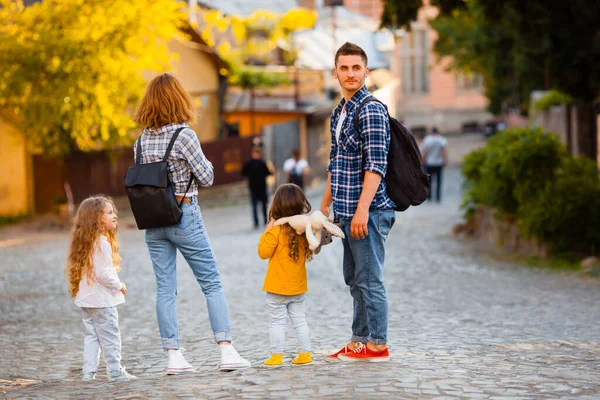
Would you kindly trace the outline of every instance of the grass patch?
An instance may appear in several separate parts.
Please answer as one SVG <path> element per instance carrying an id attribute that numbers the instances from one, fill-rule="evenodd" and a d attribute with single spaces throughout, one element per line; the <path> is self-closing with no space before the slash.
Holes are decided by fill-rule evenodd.
<path id="1" fill-rule="evenodd" d="M 538 257 L 514 254 L 495 254 L 491 256 L 500 261 L 504 261 L 523 266 L 534 268 L 565 271 L 581 271 L 580 262 L 562 257 L 552 256 L 547 259 L 543 259 Z"/>
<path id="2" fill-rule="evenodd" d="M 12 216 L 0 216 L 0 227 L 1 227 L 14 224 L 24 219 L 29 216 L 26 214 L 20 214 L 22 215 Z"/>

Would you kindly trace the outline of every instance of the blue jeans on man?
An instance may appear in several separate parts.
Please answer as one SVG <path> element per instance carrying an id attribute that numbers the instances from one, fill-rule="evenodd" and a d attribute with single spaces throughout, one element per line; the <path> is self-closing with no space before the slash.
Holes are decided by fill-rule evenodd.
<path id="1" fill-rule="evenodd" d="M 368 341 L 374 344 L 387 344 L 388 312 L 388 304 L 387 295 L 383 280 L 383 273 L 385 254 L 385 242 L 390 231 L 395 222 L 395 210 L 371 210 L 369 214 L 368 227 L 368 236 L 362 239 L 353 239 L 350 233 L 351 219 L 340 219 L 340 227 L 346 236 L 343 240 L 344 251 L 343 266 L 344 279 L 350 290 L 353 300 L 353 306 L 352 341 L 364 343 Z"/>

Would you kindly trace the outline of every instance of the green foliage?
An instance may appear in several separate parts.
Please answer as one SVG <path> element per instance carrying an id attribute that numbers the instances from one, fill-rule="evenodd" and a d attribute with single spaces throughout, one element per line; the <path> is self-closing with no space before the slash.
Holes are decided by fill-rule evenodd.
<path id="1" fill-rule="evenodd" d="M 410 23 L 417 19 L 418 13 L 423 4 L 423 0 L 383 0 L 384 9 L 381 18 L 380 28 L 386 28 L 393 29 L 402 28 L 410 30 Z M 451 13 L 456 9 L 460 9 L 464 8 L 466 4 L 466 0 L 431 0 L 430 4 L 439 8 L 441 14 L 446 15 Z"/>
<path id="2" fill-rule="evenodd" d="M 539 111 L 544 111 L 549 109 L 554 106 L 571 103 L 573 100 L 573 98 L 567 94 L 561 92 L 556 90 L 551 90 L 545 95 L 539 99 L 534 102 L 533 108 Z"/>
<path id="3" fill-rule="evenodd" d="M 543 0 L 528 1 L 516 0 L 464 0 L 449 3 L 432 25 L 440 34 L 434 49 L 439 55 L 453 57 L 452 68 L 461 71 L 474 70 L 485 77 L 486 95 L 490 100 L 489 110 L 495 113 L 508 106 L 512 106 L 527 110 L 531 90 L 554 88 L 570 95 L 576 100 L 590 103 L 600 95 L 600 70 L 597 66 L 597 61 L 600 57 L 600 40 L 597 23 L 600 19 L 600 3 L 596 0 L 581 0 L 549 3 Z"/>
<path id="4" fill-rule="evenodd" d="M 500 214 L 516 220 L 523 234 L 527 236 L 533 236 L 547 243 L 554 252 L 596 252 L 600 243 L 600 200 L 600 180 L 594 162 L 586 159 L 570 157 L 555 135 L 545 133 L 538 129 L 507 129 L 492 137 L 486 146 L 467 155 L 462 168 L 467 188 L 462 205 L 468 215 L 475 205 L 480 204 L 495 208 Z"/>
<path id="5" fill-rule="evenodd" d="M 12 216 L 0 216 L 0 227 L 4 226 L 9 225 L 15 224 L 23 220 L 28 217 L 28 214 L 18 214 L 20 215 Z"/>
<path id="6" fill-rule="evenodd" d="M 243 66 L 237 68 L 233 74 L 230 83 L 244 89 L 267 88 L 289 83 L 291 81 L 282 73 L 268 72 L 263 69 Z"/>
<path id="7" fill-rule="evenodd" d="M 538 61 L 523 56 L 520 50 L 521 40 L 514 28 L 514 22 L 521 17 L 517 14 L 493 24 L 489 23 L 486 18 L 486 8 L 477 1 L 468 1 L 464 9 L 458 9 L 449 14 L 440 16 L 430 23 L 439 34 L 433 49 L 442 56 L 451 57 L 450 68 L 466 74 L 479 73 L 484 79 L 486 95 L 490 101 L 488 109 L 492 114 L 498 114 L 508 105 L 525 109 L 528 105 L 529 92 L 543 86 L 544 71 Z"/>
<path id="8" fill-rule="evenodd" d="M 180 3 L 169 0 L 143 0 L 132 2 L 65 0 L 46 0 L 24 7 L 22 0 L 0 0 L 0 113 L 15 124 L 26 134 L 31 146 L 51 155 L 60 155 L 68 152 L 74 147 L 87 150 L 131 142 L 128 132 L 134 127 L 130 113 L 147 86 L 142 74 L 146 72 L 161 72 L 170 68 L 171 57 L 166 46 L 166 41 L 178 37 L 179 27 L 186 17 Z"/>
<path id="9" fill-rule="evenodd" d="M 591 160 L 579 157 L 564 157 L 559 167 L 555 170 L 554 179 L 547 182 L 542 189 L 535 192 L 535 196 L 530 196 L 524 200 L 520 206 L 518 219 L 521 230 L 525 235 L 537 237 L 550 244 L 554 252 L 580 252 L 584 254 L 596 254 L 600 247 L 600 181 L 595 163 Z"/>

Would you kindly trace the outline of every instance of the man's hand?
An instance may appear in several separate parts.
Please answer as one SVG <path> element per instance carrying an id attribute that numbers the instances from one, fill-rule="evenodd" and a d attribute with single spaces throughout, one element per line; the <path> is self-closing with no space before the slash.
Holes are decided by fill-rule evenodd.
<path id="1" fill-rule="evenodd" d="M 320 211 L 327 217 L 329 217 L 330 210 L 330 206 L 329 205 L 321 204 Z"/>
<path id="2" fill-rule="evenodd" d="M 127 292 L 127 289 L 125 283 L 123 282 L 121 282 L 121 287 L 120 291 L 124 296 Z"/>
<path id="3" fill-rule="evenodd" d="M 369 214 L 368 210 L 362 210 L 358 207 L 352 219 L 351 224 L 351 236 L 355 239 L 359 240 L 360 239 L 364 239 L 368 234 L 368 226 Z"/>

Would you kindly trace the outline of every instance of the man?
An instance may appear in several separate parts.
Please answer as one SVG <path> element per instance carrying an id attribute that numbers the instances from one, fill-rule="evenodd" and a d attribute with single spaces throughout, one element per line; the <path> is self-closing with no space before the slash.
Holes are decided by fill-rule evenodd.
<path id="1" fill-rule="evenodd" d="M 346 237 L 343 241 L 344 250 L 343 271 L 345 282 L 349 286 L 354 305 L 351 341 L 338 352 L 326 356 L 326 360 L 361 361 L 389 361 L 387 343 L 388 303 L 383 278 L 386 238 L 395 221 L 394 204 L 387 195 L 384 177 L 387 169 L 387 157 L 390 141 L 389 119 L 385 107 L 377 102 L 370 102 L 363 106 L 359 118 L 359 132 L 354 131 L 354 113 L 359 103 L 370 94 L 365 85 L 365 80 L 368 74 L 367 56 L 362 48 L 351 43 L 345 43 L 336 51 L 333 75 L 340 84 L 343 98 L 331 115 L 331 146 L 328 179 L 320 210 L 328 217 L 331 204 L 335 215 L 339 220 Z"/>
<path id="2" fill-rule="evenodd" d="M 264 225 L 267 225 L 267 205 L 268 201 L 266 177 L 272 174 L 262 157 L 261 150 L 256 147 L 252 149 L 251 155 L 251 159 L 246 162 L 242 169 L 242 175 L 248 178 L 248 184 L 253 215 L 254 228 L 258 230 L 259 224 L 257 209 L 258 203 L 260 201 L 262 208 L 262 212 Z"/>
<path id="3" fill-rule="evenodd" d="M 424 169 L 426 173 L 431 175 L 431 181 L 433 182 L 434 176 L 436 179 L 436 199 L 439 204 L 441 200 L 442 174 L 442 170 L 447 164 L 448 159 L 447 152 L 447 139 L 440 135 L 437 128 L 433 127 L 430 135 L 427 135 L 423 140 L 421 146 L 421 152 L 424 163 Z M 431 189 L 428 198 L 431 201 Z"/>
<path id="4" fill-rule="evenodd" d="M 304 184 L 308 175 L 310 170 L 308 162 L 305 160 L 300 158 L 300 153 L 296 148 L 292 153 L 292 157 L 286 160 L 284 163 L 283 169 L 285 174 L 286 183 L 293 183 L 297 185 L 302 189 L 304 189 Z"/>

